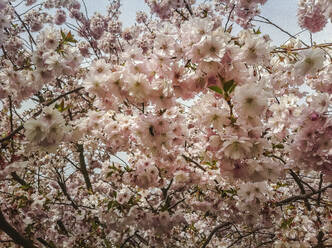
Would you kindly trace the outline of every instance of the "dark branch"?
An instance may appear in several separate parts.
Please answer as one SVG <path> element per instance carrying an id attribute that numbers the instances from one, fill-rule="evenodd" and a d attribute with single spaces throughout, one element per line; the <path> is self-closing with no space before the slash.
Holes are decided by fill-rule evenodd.
<path id="1" fill-rule="evenodd" d="M 182 199 L 178 201 L 174 204 L 167 209 L 170 210 L 176 207 L 176 206 L 186 200 L 185 199 L 184 197 L 183 199 Z"/>
<path id="2" fill-rule="evenodd" d="M 292 170 L 290 170 L 290 172 L 292 176 L 296 182 L 300 189 L 302 195 L 306 193 L 303 185 L 301 180 L 296 173 Z M 309 211 L 311 210 L 311 206 L 307 198 L 304 199 L 304 200 L 306 207 Z"/>
<path id="3" fill-rule="evenodd" d="M 228 16 L 227 21 L 225 25 L 224 32 L 226 32 L 228 23 L 229 23 L 231 16 L 232 13 L 235 7 L 235 4 L 233 4 L 233 6 Z"/>
<path id="4" fill-rule="evenodd" d="M 332 184 L 331 184 L 327 186 L 322 188 L 321 189 L 314 192 L 309 193 L 296 196 L 290 197 L 281 201 L 277 203 L 276 202 L 276 206 L 281 206 L 295 201 L 308 199 L 310 197 L 313 195 L 317 194 L 324 191 L 329 188 L 332 188 Z"/>
<path id="5" fill-rule="evenodd" d="M 319 189 L 317 190 L 321 190 L 322 186 L 323 180 L 323 174 L 320 174 L 320 176 Z M 319 207 L 320 205 L 321 195 L 321 191 L 318 193 L 317 204 Z"/>
<path id="6" fill-rule="evenodd" d="M 6 220 L 1 210 L 0 211 L 0 229 L 4 231 L 10 238 L 12 238 L 15 243 L 24 247 L 25 248 L 37 248 L 33 243 L 32 241 L 25 238 L 10 225 Z"/>
<path id="7" fill-rule="evenodd" d="M 176 9 L 175 10 L 183 19 L 184 20 L 189 20 L 180 10 Z"/>
<path id="8" fill-rule="evenodd" d="M 258 229 L 255 230 L 246 234 L 240 236 L 239 238 L 234 241 L 228 246 L 226 247 L 228 248 L 232 247 L 234 245 L 244 238 L 245 238 L 255 233 Z"/>
<path id="9" fill-rule="evenodd" d="M 221 224 L 217 226 L 213 229 L 204 243 L 201 248 L 206 248 L 209 243 L 216 232 L 220 230 L 220 229 L 228 226 L 232 224 L 230 222 L 226 222 L 226 223 Z"/>
<path id="10" fill-rule="evenodd" d="M 60 229 L 61 233 L 67 236 L 68 238 L 69 234 L 65 226 L 62 221 L 63 220 L 59 220 L 58 219 L 57 224 Z"/>
<path id="11" fill-rule="evenodd" d="M 193 12 L 190 6 L 187 2 L 188 1 L 184 0 L 185 6 L 188 11 L 189 12 L 191 16 L 193 16 Z"/>
<path id="12" fill-rule="evenodd" d="M 78 207 L 74 200 L 72 199 L 67 190 L 66 184 L 58 170 L 56 168 L 55 172 L 57 173 L 57 182 L 66 198 L 67 198 L 67 200 L 71 202 L 71 205 L 75 208 L 73 209 L 78 209 Z"/>
<path id="13" fill-rule="evenodd" d="M 194 160 L 189 157 L 188 157 L 184 155 L 181 156 L 185 159 L 185 160 L 195 164 L 196 166 L 205 172 L 206 172 L 206 169 L 204 168 L 198 163 Z"/>
<path id="14" fill-rule="evenodd" d="M 84 179 L 86 185 L 88 190 L 92 192 L 94 192 L 93 191 L 89 176 L 86 166 L 86 164 L 84 156 L 84 149 L 82 144 L 78 144 L 77 147 L 78 153 L 79 151 L 80 166 L 80 170 L 83 175 Z"/>
<path id="15" fill-rule="evenodd" d="M 13 122 L 13 112 L 12 110 L 13 106 L 11 96 L 7 97 L 9 98 L 9 102 L 10 118 L 10 132 L 13 132 L 13 127 L 14 129 Z M 14 154 L 14 144 L 13 140 L 11 140 L 11 145 L 12 151 Z"/>
<path id="16" fill-rule="evenodd" d="M 44 239 L 40 237 L 36 239 L 38 240 L 38 241 L 46 247 L 51 248 L 57 248 L 55 246 L 50 244 Z"/>
<path id="17" fill-rule="evenodd" d="M 25 180 L 18 176 L 16 172 L 12 172 L 11 175 L 15 181 L 22 185 L 23 186 L 30 186 Z"/>

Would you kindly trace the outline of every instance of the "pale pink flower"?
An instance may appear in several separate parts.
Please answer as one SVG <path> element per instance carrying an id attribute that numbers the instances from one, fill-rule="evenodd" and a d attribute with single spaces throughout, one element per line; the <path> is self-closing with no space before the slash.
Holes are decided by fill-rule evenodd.
<path id="1" fill-rule="evenodd" d="M 322 114 L 326 112 L 332 105 L 331 103 L 332 99 L 330 94 L 326 93 L 320 93 L 322 94 L 314 95 L 312 96 L 307 98 L 307 100 L 309 103 L 310 108 L 314 111 L 320 114 Z"/>
<path id="2" fill-rule="evenodd" d="M 240 118 L 242 117 L 240 116 L 250 116 L 254 117 L 256 116 L 260 116 L 267 107 L 267 95 L 263 89 L 261 84 L 249 83 L 241 86 L 238 86 L 235 88 L 234 97 L 232 98 L 234 106 L 234 107 Z"/>
<path id="3" fill-rule="evenodd" d="M 127 84 L 126 83 L 126 88 L 130 96 L 138 102 L 141 103 L 145 102 L 151 90 L 147 76 L 144 74 L 138 73 L 140 74 L 131 74 L 126 78 Z"/>
<path id="4" fill-rule="evenodd" d="M 261 199 L 266 197 L 264 195 L 267 190 L 267 186 L 266 182 L 257 182 L 255 183 L 245 183 L 240 185 L 240 189 L 238 191 L 238 195 L 240 198 L 242 200 L 246 202 L 250 202 L 256 199 L 256 198 Z"/>
<path id="5" fill-rule="evenodd" d="M 223 143 L 222 150 L 226 157 L 230 158 L 235 160 L 238 159 L 244 158 L 250 155 L 251 147 L 252 149 L 252 144 L 250 143 L 248 138 L 240 137 L 232 137 L 228 139 Z"/>
<path id="6" fill-rule="evenodd" d="M 130 199 L 132 195 L 132 193 L 126 188 L 124 189 L 123 189 L 119 192 L 117 192 L 117 195 L 116 200 L 119 204 L 123 204 L 128 202 Z"/>
<path id="7" fill-rule="evenodd" d="M 240 49 L 239 53 L 236 58 L 238 60 L 242 61 L 247 64 L 252 65 L 258 65 L 262 64 L 266 65 L 269 63 L 270 53 L 271 47 L 270 49 L 269 42 L 264 41 L 264 38 L 262 38 L 257 35 L 252 34 L 247 31 L 243 33 L 243 40 L 244 44 Z"/>
<path id="8" fill-rule="evenodd" d="M 323 50 L 317 48 L 315 49 L 311 49 L 305 50 L 300 53 L 302 59 L 298 61 L 295 65 L 295 68 L 297 75 L 303 75 L 316 73 L 317 71 L 323 67 L 325 58 L 325 54 Z"/>
<path id="9" fill-rule="evenodd" d="M 37 143 L 44 139 L 47 134 L 47 124 L 44 122 L 40 120 L 29 120 L 24 124 L 25 132 L 27 139 L 34 143 Z"/>

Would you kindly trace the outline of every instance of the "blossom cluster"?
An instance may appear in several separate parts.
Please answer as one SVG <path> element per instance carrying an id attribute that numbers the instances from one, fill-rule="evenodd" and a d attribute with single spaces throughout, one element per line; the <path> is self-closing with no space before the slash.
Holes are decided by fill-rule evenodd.
<path id="1" fill-rule="evenodd" d="M 32 119 L 28 120 L 24 125 L 25 130 L 25 134 L 29 143 L 29 147 L 36 146 L 35 148 L 44 150 L 52 152 L 56 151 L 57 146 L 59 142 L 63 140 L 65 135 L 68 131 L 65 125 L 65 121 L 59 111 L 50 107 L 48 107 L 43 109 L 42 117 L 36 120 Z"/>
<path id="2" fill-rule="evenodd" d="M 327 24 L 328 20 L 332 21 L 332 5 L 331 1 L 327 0 L 320 1 L 310 0 L 300 0 L 298 6 L 299 4 L 298 13 L 298 19 L 300 27 L 308 29 L 309 31 L 313 33 L 321 31 L 325 26 Z"/>

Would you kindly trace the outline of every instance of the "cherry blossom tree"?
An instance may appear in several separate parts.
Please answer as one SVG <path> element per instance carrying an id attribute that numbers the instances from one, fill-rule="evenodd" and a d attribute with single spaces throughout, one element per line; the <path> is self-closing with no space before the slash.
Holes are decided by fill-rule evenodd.
<path id="1" fill-rule="evenodd" d="M 197 3 L 193 0 L 145 0 L 151 13 L 138 12 L 135 25 L 125 28 L 120 21 L 120 0 L 110 1 L 105 14 L 89 15 L 84 1 L 72 0 L 0 0 L 0 40 L 1 50 L 0 93 L 1 107 L 0 130 L 0 247 L 50 248 L 71 247 L 270 247 L 281 248 L 332 247 L 331 205 L 332 189 L 332 131 L 331 108 L 332 78 L 332 43 L 306 43 L 259 13 L 266 0 L 219 0 Z M 300 27 L 317 33 L 332 19 L 332 2 L 328 0 L 299 0 L 297 14 Z M 258 25 L 262 22 L 275 27 L 291 37 L 285 44 L 273 45 L 268 34 L 261 34 Z M 234 24 L 242 28 L 240 32 L 233 31 Z"/>

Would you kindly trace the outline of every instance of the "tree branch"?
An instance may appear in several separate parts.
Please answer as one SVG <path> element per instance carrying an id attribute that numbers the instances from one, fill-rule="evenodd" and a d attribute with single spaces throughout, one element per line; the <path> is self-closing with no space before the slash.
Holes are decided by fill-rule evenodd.
<path id="1" fill-rule="evenodd" d="M 69 236 L 69 234 L 65 226 L 62 221 L 63 220 L 59 220 L 58 219 L 57 224 L 60 229 L 61 233 L 67 236 L 68 238 Z"/>
<path id="2" fill-rule="evenodd" d="M 217 226 L 213 229 L 204 243 L 201 248 L 206 248 L 207 246 L 211 240 L 214 234 L 220 229 L 228 226 L 232 224 L 230 222 L 226 222 L 226 223 L 221 224 Z"/>
<path id="3" fill-rule="evenodd" d="M 189 12 L 191 16 L 193 16 L 193 12 L 190 6 L 186 0 L 184 0 L 185 6 L 188 11 Z"/>
<path id="4" fill-rule="evenodd" d="M 10 225 L 6 220 L 1 210 L 0 211 L 0 229 L 4 231 L 9 237 L 13 239 L 13 242 L 24 247 L 25 248 L 37 248 L 33 243 L 32 241 L 25 238 Z"/>
<path id="5" fill-rule="evenodd" d="M 18 176 L 16 172 L 12 172 L 11 175 L 15 181 L 22 185 L 23 186 L 30 186 L 27 182 L 20 177 Z"/>
<path id="6" fill-rule="evenodd" d="M 89 177 L 88 172 L 86 166 L 86 164 L 84 156 L 84 149 L 82 144 L 78 144 L 77 147 L 78 153 L 79 151 L 80 166 L 80 170 L 83 175 L 84 179 L 86 185 L 88 190 L 92 192 L 93 192 L 92 186 Z"/>
<path id="7" fill-rule="evenodd" d="M 177 12 L 183 19 L 184 20 L 189 20 L 180 10 L 176 9 L 175 8 L 175 12 Z"/>
<path id="8" fill-rule="evenodd" d="M 323 179 L 323 175 L 321 172 L 320 176 L 319 189 L 318 189 L 319 191 L 322 187 Z M 321 194 L 321 190 L 318 194 L 317 203 L 318 206 L 320 206 Z"/>
<path id="9" fill-rule="evenodd" d="M 13 113 L 12 108 L 13 106 L 11 96 L 8 97 L 9 101 L 9 105 L 10 117 L 10 132 L 13 132 L 13 127 L 14 129 L 13 122 Z M 12 139 L 11 138 L 11 144 L 12 152 L 14 155 L 14 143 Z"/>
<path id="10" fill-rule="evenodd" d="M 314 192 L 309 193 L 296 196 L 290 197 L 281 201 L 276 203 L 276 206 L 280 206 L 299 200 L 303 200 L 307 199 L 313 195 L 317 194 L 324 191 L 329 188 L 332 188 L 332 184 L 329 184 L 328 186 L 321 188 L 321 189 Z"/>
<path id="11" fill-rule="evenodd" d="M 188 161 L 194 164 L 199 168 L 205 172 L 206 172 L 206 169 L 203 167 L 201 165 L 191 158 L 184 155 L 181 156 L 184 158 L 188 163 Z"/>
<path id="12" fill-rule="evenodd" d="M 51 248 L 57 248 L 55 246 L 50 244 L 44 239 L 40 237 L 36 239 L 38 240 L 38 241 L 46 247 Z"/>
<path id="13" fill-rule="evenodd" d="M 176 206 L 186 200 L 184 199 L 186 198 L 184 198 L 180 200 L 175 203 L 167 209 L 168 211 L 176 207 Z"/>
<path id="14" fill-rule="evenodd" d="M 251 235 L 255 233 L 258 229 L 255 230 L 244 235 L 242 235 L 236 240 L 228 246 L 226 247 L 229 248 L 233 246 L 233 245 L 237 243 L 242 239 Z"/>
<path id="15" fill-rule="evenodd" d="M 298 176 L 294 171 L 290 169 L 290 172 L 292 176 L 296 182 L 300 189 L 302 195 L 306 193 L 303 185 L 301 180 Z M 311 206 L 307 198 L 304 199 L 304 200 L 306 207 L 310 212 L 311 210 Z"/>
<path id="16" fill-rule="evenodd" d="M 67 198 L 67 200 L 71 202 L 71 205 L 75 208 L 73 209 L 78 209 L 78 206 L 77 205 L 68 193 L 65 181 L 62 179 L 61 175 L 57 169 L 55 169 L 55 171 L 57 174 L 57 182 L 66 198 Z"/>
<path id="17" fill-rule="evenodd" d="M 227 26 L 230 20 L 231 16 L 232 13 L 235 7 L 235 4 L 233 4 L 231 11 L 229 13 L 226 23 L 224 28 L 224 32 L 228 31 L 227 30 Z"/>

